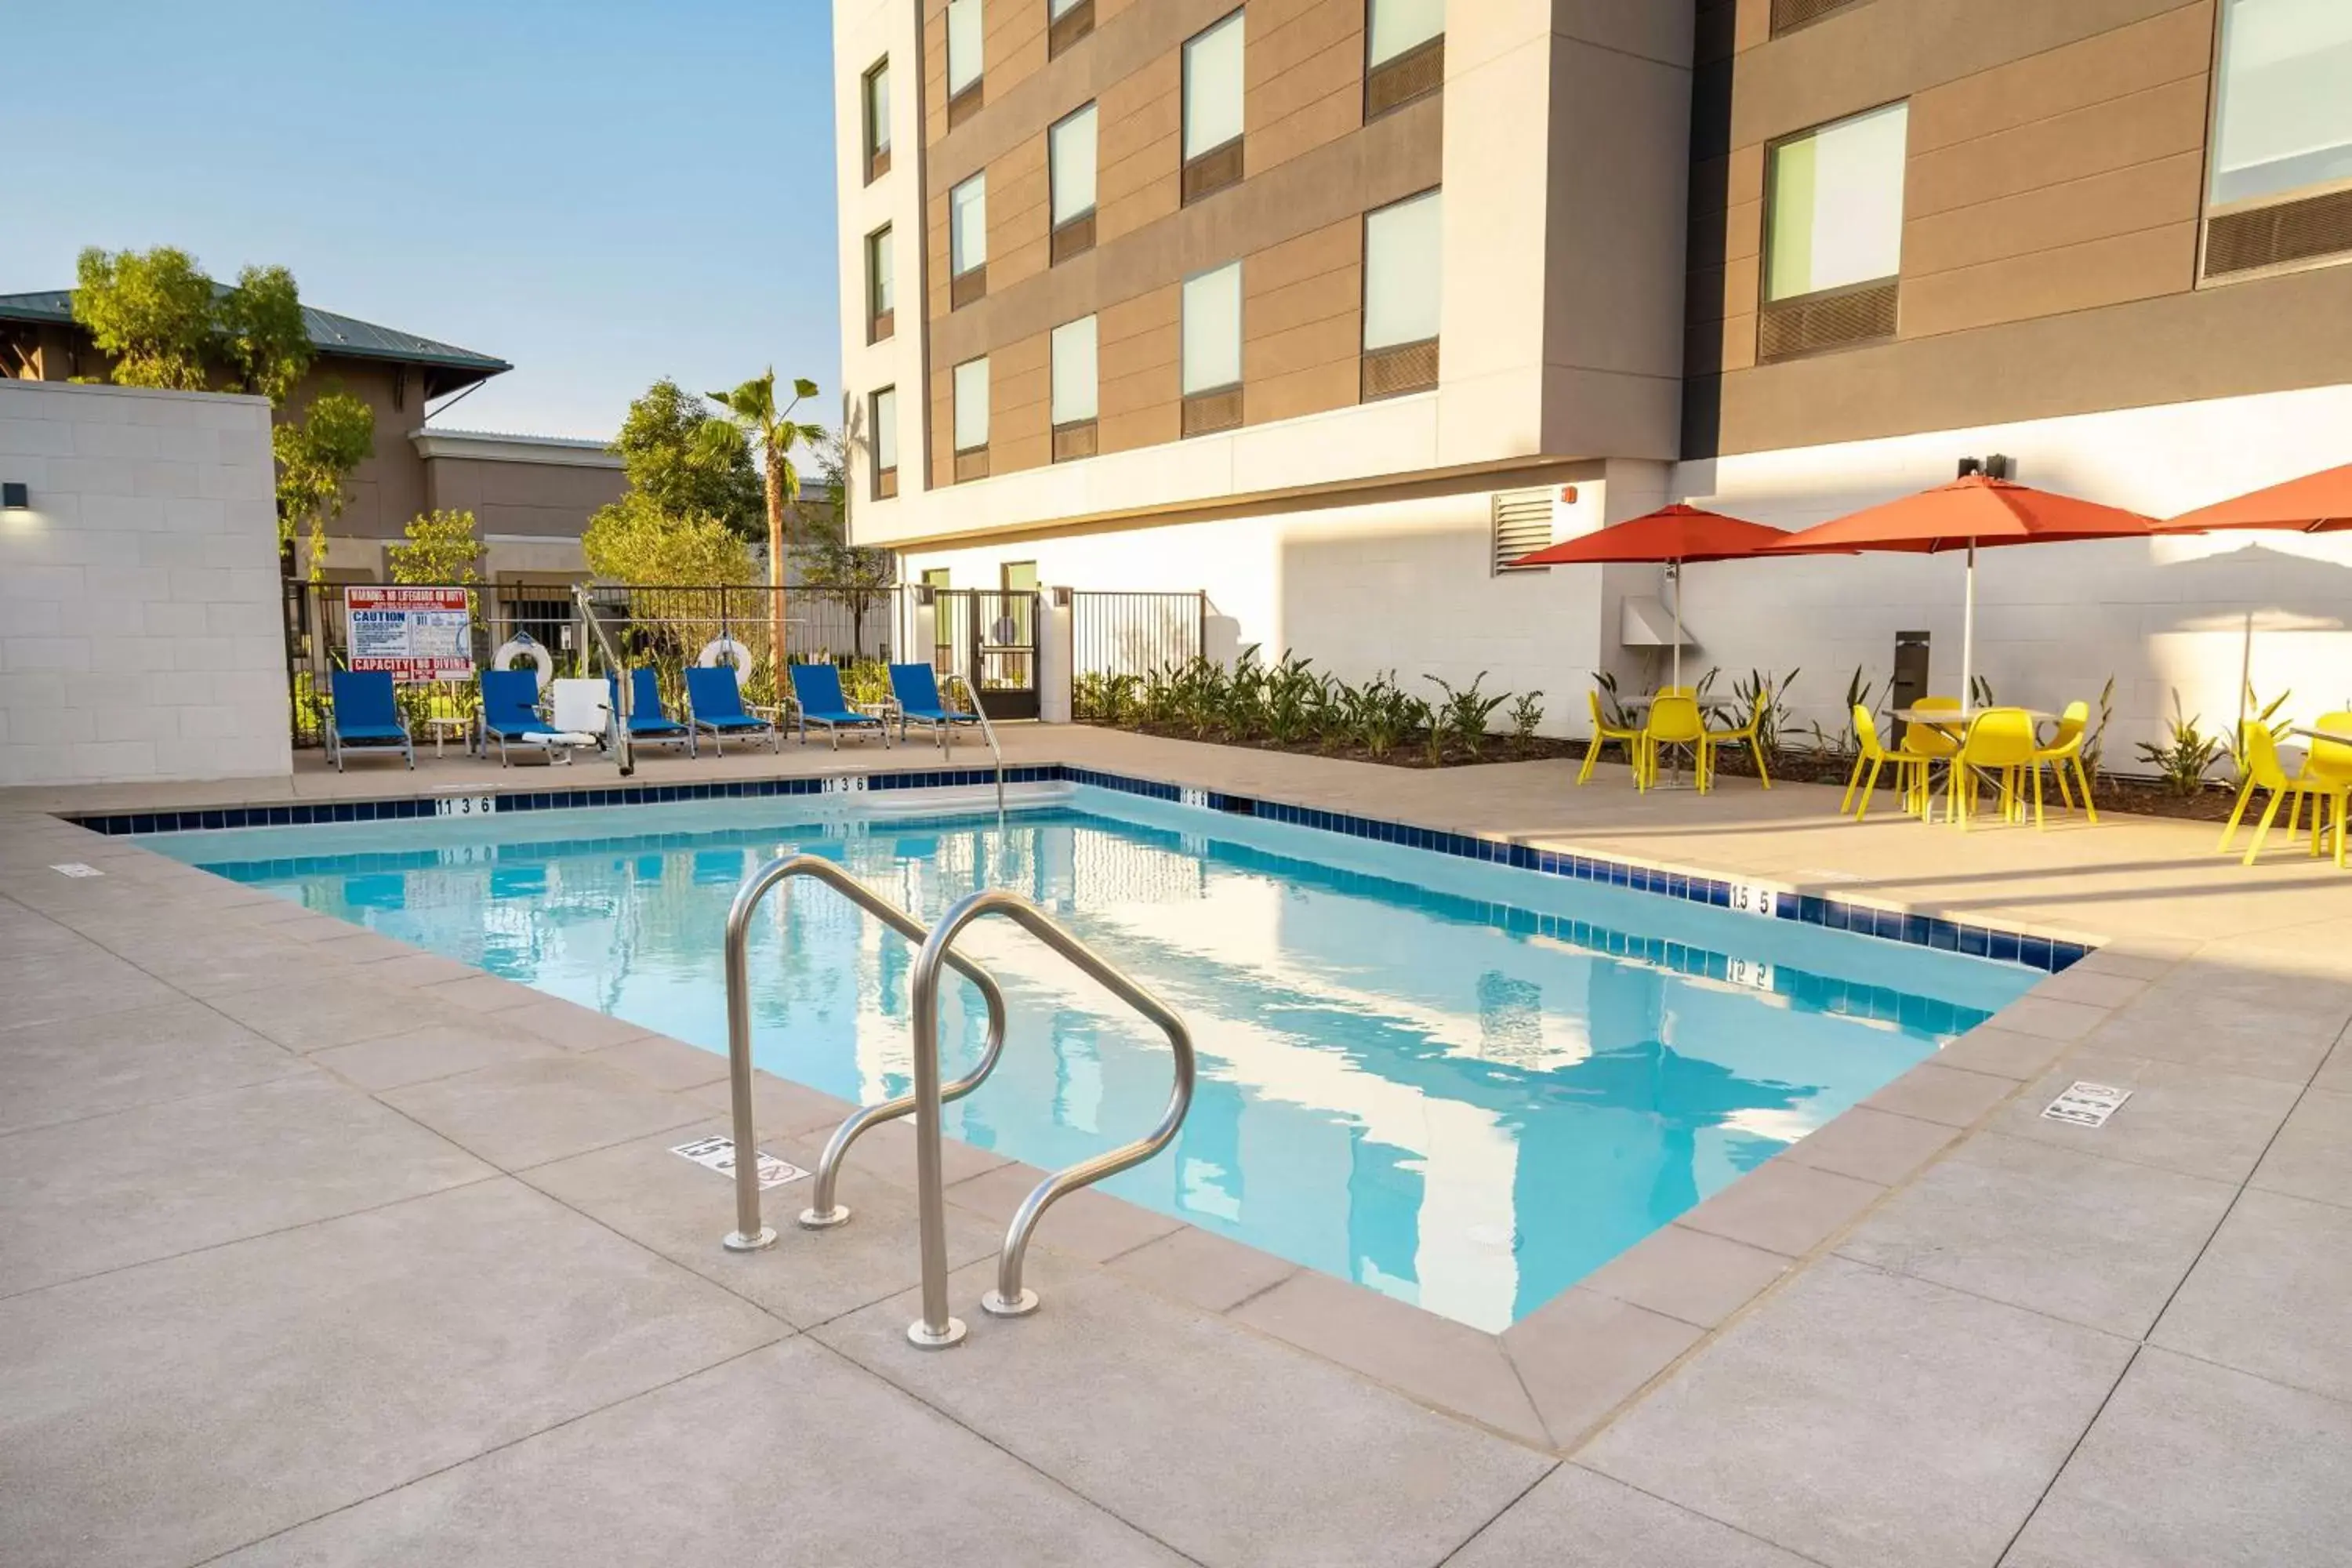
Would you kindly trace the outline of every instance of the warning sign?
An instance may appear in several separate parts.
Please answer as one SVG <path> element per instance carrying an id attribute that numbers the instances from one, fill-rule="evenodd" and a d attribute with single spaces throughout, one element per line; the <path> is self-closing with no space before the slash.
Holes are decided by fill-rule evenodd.
<path id="1" fill-rule="evenodd" d="M 710 1136 L 672 1148 L 673 1152 L 724 1175 L 733 1176 L 735 1169 L 734 1145 L 730 1137 Z M 758 1155 L 761 1188 L 765 1190 L 806 1177 L 808 1173 L 763 1152 Z"/>
<path id="2" fill-rule="evenodd" d="M 473 673 L 467 590 L 462 587 L 422 587 L 352 584 L 343 589 L 349 642 L 348 668 L 354 671 L 389 671 L 400 681 L 416 682 L 470 679 Z"/>

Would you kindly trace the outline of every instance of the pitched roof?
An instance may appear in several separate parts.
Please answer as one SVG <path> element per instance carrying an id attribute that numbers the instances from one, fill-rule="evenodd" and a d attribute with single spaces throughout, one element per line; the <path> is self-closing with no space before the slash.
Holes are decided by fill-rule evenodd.
<path id="1" fill-rule="evenodd" d="M 457 382 L 483 379 L 513 369 L 509 363 L 459 347 L 306 305 L 301 310 L 311 342 L 319 353 L 437 367 L 468 373 Z M 0 321 L 15 321 L 49 324 L 72 324 L 71 290 L 62 289 L 0 295 Z"/>

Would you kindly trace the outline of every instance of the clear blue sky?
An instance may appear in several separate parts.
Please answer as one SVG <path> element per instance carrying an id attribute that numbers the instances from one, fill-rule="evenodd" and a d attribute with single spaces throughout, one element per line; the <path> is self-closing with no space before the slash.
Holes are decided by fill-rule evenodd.
<path id="1" fill-rule="evenodd" d="M 767 367 L 819 381 L 827 424 L 838 414 L 829 8 L 819 0 L 95 0 L 8 8 L 6 53 L 21 92 L 0 139 L 0 293 L 69 286 L 79 248 L 178 245 L 223 279 L 250 261 L 289 266 L 307 302 L 498 356 L 516 365 L 452 410 L 442 424 L 551 435 L 609 436 L 632 396 L 664 374 L 698 391 L 730 385 Z"/>

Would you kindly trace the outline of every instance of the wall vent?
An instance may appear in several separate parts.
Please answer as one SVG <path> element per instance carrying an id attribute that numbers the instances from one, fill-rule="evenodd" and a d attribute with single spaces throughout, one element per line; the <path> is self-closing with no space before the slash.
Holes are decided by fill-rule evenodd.
<path id="1" fill-rule="evenodd" d="M 1492 499 L 1492 572 L 1498 575 L 1510 572 L 1548 572 L 1548 566 L 1518 567 L 1508 564 L 1526 554 L 1548 547 L 1552 542 L 1553 489 L 1546 487 L 1495 493 Z"/>
<path id="2" fill-rule="evenodd" d="M 1360 396 L 1363 402 L 1434 389 L 1438 384 L 1439 363 L 1439 340 L 1434 338 L 1367 352 L 1361 357 Z"/>
<path id="3" fill-rule="evenodd" d="M 2203 274 L 2208 279 L 2352 251 L 2352 187 L 2212 217 L 2208 222 Z"/>
<path id="4" fill-rule="evenodd" d="M 1062 53 L 1092 32 L 1095 19 L 1094 0 L 1078 0 L 1077 4 L 1049 24 L 1048 36 L 1049 58 L 1058 58 Z"/>
<path id="5" fill-rule="evenodd" d="M 1183 400 L 1181 435 L 1187 437 L 1238 427 L 1244 421 L 1243 388 L 1239 385 L 1187 395 Z"/>
<path id="6" fill-rule="evenodd" d="M 1367 76 L 1364 116 L 1367 121 L 1443 88 L 1444 66 L 1444 41 L 1443 34 L 1376 67 Z"/>
<path id="7" fill-rule="evenodd" d="M 1774 36 L 1802 26 L 1829 14 L 1858 2 L 1858 0 L 1771 0 L 1770 34 Z"/>
<path id="8" fill-rule="evenodd" d="M 1763 305 L 1759 317 L 1758 357 L 1760 363 L 1781 360 L 1892 337 L 1896 328 L 1898 282 L 1894 279 L 1806 295 Z"/>

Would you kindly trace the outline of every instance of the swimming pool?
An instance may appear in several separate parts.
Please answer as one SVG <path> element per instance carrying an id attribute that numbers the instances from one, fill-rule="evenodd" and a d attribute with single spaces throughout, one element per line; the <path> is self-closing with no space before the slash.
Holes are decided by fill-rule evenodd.
<path id="1" fill-rule="evenodd" d="M 722 931 L 735 888 L 765 858 L 794 850 L 828 856 L 926 921 L 983 884 L 1022 891 L 1186 1015 L 1200 1055 L 1197 1097 L 1176 1142 L 1104 1186 L 1130 1200 L 1487 1331 L 1498 1331 L 1927 1056 L 2042 978 L 2035 969 L 1082 786 L 998 820 L 961 807 L 917 816 L 793 798 L 147 836 L 148 847 L 428 950 L 723 1053 Z M 1165 1106 L 1169 1069 L 1164 1040 L 1020 932 L 989 921 L 965 940 L 1003 984 L 1011 1024 L 1003 1062 L 983 1089 L 946 1111 L 950 1134 L 1041 1167 L 1065 1165 L 1139 1135 Z M 828 890 L 802 883 L 763 908 L 751 945 L 757 1062 L 766 1070 L 867 1103 L 908 1088 L 908 947 Z M 977 995 L 951 978 L 941 1031 L 953 1076 L 981 1047 Z"/>

